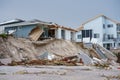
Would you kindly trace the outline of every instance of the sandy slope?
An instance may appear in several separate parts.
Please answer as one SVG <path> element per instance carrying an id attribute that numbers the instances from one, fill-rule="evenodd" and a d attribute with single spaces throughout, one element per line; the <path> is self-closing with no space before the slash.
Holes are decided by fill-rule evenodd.
<path id="1" fill-rule="evenodd" d="M 8 39 L 4 39 L 0 38 L 0 48 L 1 52 L 0 50 L 0 55 L 2 55 L 1 57 L 5 58 L 8 57 L 12 58 L 12 60 L 16 61 L 20 61 L 21 59 L 28 58 L 30 60 L 32 60 L 37 59 L 35 58 L 43 53 L 47 52 L 56 54 L 62 56 L 69 56 L 76 55 L 81 49 L 81 47 L 77 45 L 76 44 L 76 43 L 70 41 L 57 39 L 52 40 L 48 40 L 42 41 L 33 42 L 27 39 L 22 38 L 18 38 L 8 37 Z"/>

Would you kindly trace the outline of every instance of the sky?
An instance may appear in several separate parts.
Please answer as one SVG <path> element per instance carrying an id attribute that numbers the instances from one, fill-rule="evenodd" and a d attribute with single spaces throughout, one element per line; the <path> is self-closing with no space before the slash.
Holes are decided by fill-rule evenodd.
<path id="1" fill-rule="evenodd" d="M 17 18 L 20 19 L 27 20 L 38 19 L 44 21 L 58 23 L 56 24 L 62 25 L 66 27 L 70 27 L 75 28 L 79 27 L 81 24 L 89 19 L 94 17 L 100 14 L 104 14 L 104 15 L 109 17 L 115 20 L 120 21 L 120 0 L 0 0 L 0 22 L 2 22 L 12 20 Z"/>

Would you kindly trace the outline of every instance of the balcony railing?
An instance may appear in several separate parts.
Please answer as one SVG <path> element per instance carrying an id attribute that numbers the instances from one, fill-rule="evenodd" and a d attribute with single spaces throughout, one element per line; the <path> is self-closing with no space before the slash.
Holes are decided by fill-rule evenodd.
<path id="1" fill-rule="evenodd" d="M 112 41 L 117 42 L 115 41 L 120 41 L 120 38 L 103 38 L 103 41 Z"/>
<path id="2" fill-rule="evenodd" d="M 104 38 L 103 41 L 114 41 L 114 39 L 112 39 Z"/>

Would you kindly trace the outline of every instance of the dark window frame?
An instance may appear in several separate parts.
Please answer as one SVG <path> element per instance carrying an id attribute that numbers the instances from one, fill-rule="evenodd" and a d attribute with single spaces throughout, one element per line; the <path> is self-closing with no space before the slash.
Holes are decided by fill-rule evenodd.
<path id="1" fill-rule="evenodd" d="M 108 24 L 107 27 L 109 28 L 113 27 L 113 24 Z"/>
<path id="2" fill-rule="evenodd" d="M 100 36 L 100 34 L 98 33 L 94 33 L 94 38 L 99 38 Z"/>
<path id="3" fill-rule="evenodd" d="M 103 24 L 103 29 L 105 29 L 105 24 Z"/>

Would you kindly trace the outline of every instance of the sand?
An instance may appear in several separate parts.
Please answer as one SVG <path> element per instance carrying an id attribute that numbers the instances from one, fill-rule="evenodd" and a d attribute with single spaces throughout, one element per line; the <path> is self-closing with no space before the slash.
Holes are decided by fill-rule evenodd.
<path id="1" fill-rule="evenodd" d="M 107 70 L 103 69 L 99 69 L 95 67 L 87 66 L 0 66 L 0 80 L 108 80 L 105 76 L 116 76 L 120 75 L 120 70 L 114 67 L 115 68 Z M 120 80 L 117 78 L 112 78 L 110 80 Z"/>

